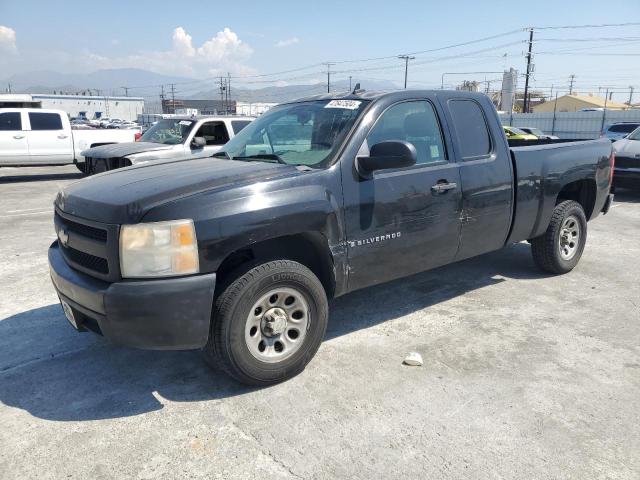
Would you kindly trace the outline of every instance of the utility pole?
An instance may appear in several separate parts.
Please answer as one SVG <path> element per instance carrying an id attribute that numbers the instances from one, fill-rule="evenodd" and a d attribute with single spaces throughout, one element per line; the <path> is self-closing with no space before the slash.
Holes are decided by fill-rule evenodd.
<path id="1" fill-rule="evenodd" d="M 227 79 L 228 83 L 227 85 L 228 105 L 228 110 L 231 110 L 231 106 L 230 106 L 232 101 L 231 98 L 231 76 L 229 71 L 227 74 Z"/>
<path id="2" fill-rule="evenodd" d="M 570 77 L 569 94 L 570 95 L 572 95 L 573 91 L 573 88 L 576 76 L 575 74 L 571 74 Z"/>
<path id="3" fill-rule="evenodd" d="M 171 90 L 172 105 L 172 109 L 171 113 L 175 114 L 175 84 L 173 83 L 170 84 L 171 87 L 170 92 Z"/>
<path id="4" fill-rule="evenodd" d="M 629 87 L 630 90 L 628 104 L 630 107 L 632 104 L 632 100 L 634 91 L 634 87 L 632 86 Z"/>
<path id="5" fill-rule="evenodd" d="M 12 86 L 10 82 L 9 81 L 7 91 L 10 95 L 12 92 Z"/>
<path id="6" fill-rule="evenodd" d="M 349 90 L 351 93 L 352 89 L 352 77 L 350 74 L 349 79 Z"/>
<path id="7" fill-rule="evenodd" d="M 129 96 L 128 93 L 129 87 L 121 86 L 123 87 L 119 87 L 123 89 L 124 89 L 125 93 L 125 96 L 129 97 L 127 96 Z"/>
<path id="8" fill-rule="evenodd" d="M 226 86 L 223 80 L 223 78 L 221 75 L 219 82 L 220 80 L 219 92 L 220 90 L 220 95 L 221 107 L 224 112 L 225 108 L 225 96 Z"/>
<path id="9" fill-rule="evenodd" d="M 401 59 L 405 60 L 405 64 L 404 83 L 404 89 L 407 89 L 407 84 L 408 68 L 408 64 L 409 60 L 412 60 L 416 58 L 414 56 L 404 55 L 399 55 L 398 58 Z"/>
<path id="10" fill-rule="evenodd" d="M 326 62 L 325 64 L 327 67 L 327 93 L 330 93 L 330 68 L 333 64 L 334 65 L 336 64 L 331 62 Z"/>
<path id="11" fill-rule="evenodd" d="M 165 106 L 164 102 L 165 98 L 164 89 L 164 85 L 161 85 L 161 91 L 160 95 L 161 105 L 161 113 L 164 114 L 165 112 Z"/>
<path id="12" fill-rule="evenodd" d="M 607 88 L 606 90 L 604 107 L 603 112 L 602 120 L 601 123 L 601 127 L 600 131 L 603 131 L 605 126 L 607 109 L 607 104 L 609 97 L 609 89 Z"/>
<path id="13" fill-rule="evenodd" d="M 532 51 L 533 37 L 534 29 L 530 27 L 529 31 L 528 52 L 526 56 L 527 60 L 525 79 L 525 85 L 523 107 L 523 113 L 527 113 L 529 106 L 528 93 L 530 76 L 532 72 L 532 67 L 531 63 L 532 57 Z"/>

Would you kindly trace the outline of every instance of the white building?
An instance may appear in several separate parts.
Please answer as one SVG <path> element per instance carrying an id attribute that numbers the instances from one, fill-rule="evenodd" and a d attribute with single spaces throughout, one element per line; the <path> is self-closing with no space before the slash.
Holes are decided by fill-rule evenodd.
<path id="1" fill-rule="evenodd" d="M 258 116 L 264 113 L 272 107 L 278 104 L 277 103 L 273 103 L 257 102 L 253 103 L 241 102 L 236 102 L 236 115 L 251 116 Z"/>
<path id="2" fill-rule="evenodd" d="M 84 117 L 88 119 L 107 118 L 114 118 L 135 121 L 138 115 L 144 113 L 144 99 L 140 97 L 122 97 L 100 96 L 68 95 L 46 94 L 16 95 L 9 94 L 0 96 L 0 107 L 20 107 L 27 106 L 63 110 L 71 117 Z"/>

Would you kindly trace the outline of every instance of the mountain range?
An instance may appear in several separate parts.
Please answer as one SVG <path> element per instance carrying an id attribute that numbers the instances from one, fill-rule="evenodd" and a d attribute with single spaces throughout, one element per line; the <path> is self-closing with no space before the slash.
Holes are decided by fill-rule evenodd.
<path id="1" fill-rule="evenodd" d="M 221 96 L 215 79 L 210 80 L 212 89 L 197 89 L 207 82 L 185 77 L 170 76 L 140 69 L 106 69 L 84 74 L 63 73 L 52 71 L 37 71 L 15 74 L 0 81 L 0 88 L 4 89 L 10 86 L 12 93 L 68 93 L 72 94 L 85 92 L 100 95 L 125 95 L 143 97 L 149 106 L 158 104 L 162 85 L 164 85 L 166 98 L 170 98 L 170 85 L 175 84 L 175 99 L 217 99 Z M 273 86 L 254 89 L 234 88 L 232 83 L 231 98 L 234 100 L 253 103 L 258 102 L 271 102 L 276 103 L 326 92 L 326 83 L 297 85 Z M 398 89 L 397 85 L 390 81 L 368 80 L 362 82 L 362 87 L 369 90 L 389 90 Z M 350 82 L 342 79 L 331 83 L 332 91 L 348 90 Z"/>

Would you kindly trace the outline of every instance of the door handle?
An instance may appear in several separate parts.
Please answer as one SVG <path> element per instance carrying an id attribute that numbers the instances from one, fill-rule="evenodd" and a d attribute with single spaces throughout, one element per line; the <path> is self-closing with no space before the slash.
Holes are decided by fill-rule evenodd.
<path id="1" fill-rule="evenodd" d="M 438 183 L 432 186 L 431 188 L 432 192 L 437 194 L 441 193 L 445 193 L 450 190 L 456 189 L 457 187 L 457 183 L 453 182 L 449 183 L 450 182 L 444 182 L 442 183 Z"/>
<path id="2" fill-rule="evenodd" d="M 16 139 L 22 139 L 26 137 L 23 135 L 14 135 L 13 138 Z"/>
<path id="3" fill-rule="evenodd" d="M 69 137 L 68 136 L 63 134 L 59 134 L 57 138 L 61 139 L 65 139 Z"/>

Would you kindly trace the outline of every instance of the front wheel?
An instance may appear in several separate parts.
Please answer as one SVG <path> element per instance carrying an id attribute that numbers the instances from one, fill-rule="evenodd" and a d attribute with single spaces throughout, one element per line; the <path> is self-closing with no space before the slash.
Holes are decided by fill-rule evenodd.
<path id="1" fill-rule="evenodd" d="M 577 202 L 568 199 L 555 206 L 550 223 L 545 233 L 531 240 L 532 252 L 535 263 L 543 270 L 551 273 L 562 274 L 571 271 L 579 262 L 585 246 L 587 234 L 587 222 L 583 207 Z"/>
<path id="2" fill-rule="evenodd" d="M 305 265 L 289 260 L 275 260 L 258 265 L 234 280 L 221 292 L 215 302 L 209 339 L 204 351 L 205 357 L 209 363 L 219 366 L 242 383 L 264 386 L 285 380 L 299 374 L 315 354 L 321 343 L 325 333 L 328 319 L 328 306 L 326 294 L 320 280 Z"/>

